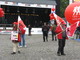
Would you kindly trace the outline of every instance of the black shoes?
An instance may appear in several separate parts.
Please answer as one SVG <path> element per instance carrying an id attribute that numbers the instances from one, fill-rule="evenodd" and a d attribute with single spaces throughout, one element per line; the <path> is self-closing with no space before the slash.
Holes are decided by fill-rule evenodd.
<path id="1" fill-rule="evenodd" d="M 44 40 L 43 42 L 45 42 Z"/>
<path id="2" fill-rule="evenodd" d="M 52 41 L 57 41 L 57 39 L 54 40 L 53 38 Z"/>
<path id="3" fill-rule="evenodd" d="M 57 40 L 58 39 L 54 40 L 57 41 Z"/>
<path id="4" fill-rule="evenodd" d="M 45 42 L 45 40 L 42 41 Z M 49 41 L 47 40 L 46 40 L 47 42 Z"/>
<path id="5" fill-rule="evenodd" d="M 60 54 L 64 56 L 67 54 L 62 53 L 64 54 Z"/>
<path id="6" fill-rule="evenodd" d="M 67 54 L 62 53 L 64 54 L 57 53 L 58 56 L 62 56 L 61 55 L 65 56 Z"/>
<path id="7" fill-rule="evenodd" d="M 61 56 L 61 54 L 59 53 L 56 54 L 59 56 Z"/>
<path id="8" fill-rule="evenodd" d="M 10 53 L 13 55 L 17 53 L 15 52 Z M 22 52 L 18 51 L 19 54 Z"/>
<path id="9" fill-rule="evenodd" d="M 18 51 L 19 54 L 22 52 Z"/>
<path id="10" fill-rule="evenodd" d="M 10 53 L 13 55 L 17 53 L 15 52 Z"/>

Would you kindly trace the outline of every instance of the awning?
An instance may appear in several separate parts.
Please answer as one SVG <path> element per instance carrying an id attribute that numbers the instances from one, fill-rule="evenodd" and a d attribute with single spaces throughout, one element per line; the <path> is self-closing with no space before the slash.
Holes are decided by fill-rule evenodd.
<path id="1" fill-rule="evenodd" d="M 0 4 L 4 5 L 2 4 L 9 5 L 13 5 L 17 6 L 15 5 L 20 6 L 25 6 L 36 7 L 40 7 L 49 8 L 53 8 L 55 6 L 53 5 L 57 5 L 56 4 L 55 0 L 5 0 L 7 1 L 4 0 L 2 1 L 0 1 Z"/>
<path id="2" fill-rule="evenodd" d="M 43 4 L 52 5 L 56 5 L 56 4 L 55 0 L 3 0 L 1 1 L 13 2 L 21 3 L 34 4 Z"/>

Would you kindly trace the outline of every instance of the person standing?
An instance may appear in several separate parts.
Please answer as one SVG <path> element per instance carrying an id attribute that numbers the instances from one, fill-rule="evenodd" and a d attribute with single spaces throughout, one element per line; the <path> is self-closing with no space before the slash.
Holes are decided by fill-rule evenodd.
<path id="1" fill-rule="evenodd" d="M 47 42 L 48 40 L 48 34 L 49 28 L 45 22 L 42 28 L 43 36 L 43 42 L 45 42 L 45 38 Z"/>
<path id="2" fill-rule="evenodd" d="M 57 24 L 55 23 L 53 24 L 52 25 L 51 31 L 52 33 L 52 41 L 55 41 L 53 40 L 57 41 L 56 36 L 55 29 L 56 31 Z"/>
<path id="3" fill-rule="evenodd" d="M 21 30 L 18 30 L 17 22 L 14 22 L 13 25 L 13 31 L 11 33 L 11 38 L 13 45 L 13 52 L 10 54 L 16 54 L 18 48 L 18 53 L 20 53 L 20 48 L 19 50 L 18 44 L 21 40 L 20 34 L 21 36 L 20 31 Z"/>
<path id="4" fill-rule="evenodd" d="M 19 26 L 21 33 L 21 42 L 19 42 L 19 47 L 26 47 L 25 40 L 25 34 L 26 30 L 24 28 L 20 23 Z"/>
<path id="5" fill-rule="evenodd" d="M 64 24 L 60 25 L 62 26 L 62 29 L 59 28 L 60 26 L 57 27 L 56 30 L 58 41 L 58 49 L 57 54 L 58 56 L 65 55 L 66 55 L 64 52 L 65 43 L 67 38 L 68 38 L 66 32 L 66 25 Z"/>
<path id="6" fill-rule="evenodd" d="M 31 30 L 32 28 L 30 24 L 28 25 L 28 29 L 29 33 L 28 36 L 31 36 Z"/>
<path id="7" fill-rule="evenodd" d="M 78 26 L 76 30 L 76 39 L 80 39 L 80 26 Z"/>

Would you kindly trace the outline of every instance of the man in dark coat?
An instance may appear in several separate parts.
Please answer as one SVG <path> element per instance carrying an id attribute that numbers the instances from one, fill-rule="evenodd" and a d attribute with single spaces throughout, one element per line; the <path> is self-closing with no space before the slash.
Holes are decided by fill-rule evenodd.
<path id="1" fill-rule="evenodd" d="M 66 39 L 68 39 L 66 32 L 66 25 L 64 24 L 62 24 L 62 30 L 59 25 L 56 29 L 56 30 L 58 41 L 58 49 L 57 54 L 58 56 L 62 55 L 66 55 L 64 52 L 65 42 L 66 44 Z"/>
<path id="2" fill-rule="evenodd" d="M 48 40 L 48 34 L 49 28 L 45 22 L 42 28 L 43 36 L 43 42 L 45 42 L 45 37 L 47 42 Z"/>
<path id="3" fill-rule="evenodd" d="M 28 28 L 29 34 L 27 35 L 31 36 L 31 30 L 32 28 L 30 24 L 29 23 Z"/>

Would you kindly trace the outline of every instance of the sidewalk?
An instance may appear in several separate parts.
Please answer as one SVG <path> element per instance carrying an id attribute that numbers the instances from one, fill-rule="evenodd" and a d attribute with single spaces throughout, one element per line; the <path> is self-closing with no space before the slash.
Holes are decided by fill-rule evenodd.
<path id="1" fill-rule="evenodd" d="M 21 48 L 21 54 L 16 53 L 15 55 L 11 55 L 12 49 L 12 43 L 10 39 L 10 35 L 0 35 L 0 39 L 1 37 L 0 42 L 0 60 L 80 60 L 80 42 L 78 42 L 75 40 L 67 40 L 66 43 L 65 50 L 66 56 L 57 56 L 56 51 L 57 53 L 58 44 L 57 46 L 57 41 L 51 41 L 51 35 L 49 35 L 49 41 L 47 42 L 43 42 L 42 35 L 36 35 L 28 36 L 27 34 L 26 39 L 26 43 L 27 47 L 26 48 L 24 47 Z"/>

